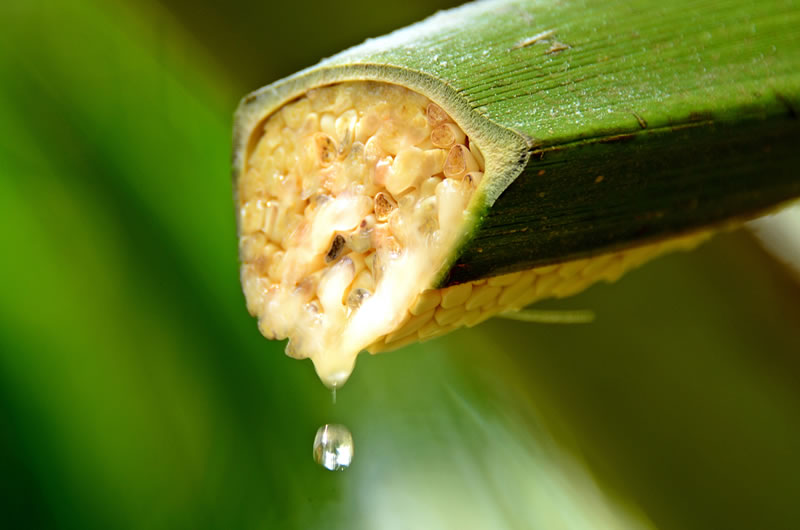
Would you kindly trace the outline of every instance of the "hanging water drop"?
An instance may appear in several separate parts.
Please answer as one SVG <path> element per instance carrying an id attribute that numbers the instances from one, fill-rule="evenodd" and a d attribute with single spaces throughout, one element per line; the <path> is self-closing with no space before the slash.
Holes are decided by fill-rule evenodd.
<path id="1" fill-rule="evenodd" d="M 349 467 L 353 458 L 354 448 L 352 435 L 348 428 L 339 424 L 326 424 L 319 428 L 316 434 L 314 442 L 313 451 L 314 460 L 327 469 L 333 471 L 338 471 L 343 470 Z"/>

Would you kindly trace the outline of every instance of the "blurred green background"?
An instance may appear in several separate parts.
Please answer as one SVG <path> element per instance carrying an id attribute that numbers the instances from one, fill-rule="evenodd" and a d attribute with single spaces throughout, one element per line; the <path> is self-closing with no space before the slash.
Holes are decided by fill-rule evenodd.
<path id="1" fill-rule="evenodd" d="M 422 18 L 448 3 L 417 0 L 402 3 L 252 2 L 3 0 L 0 4 L 0 505 L 1 528 L 629 528 L 798 528 L 800 522 L 800 286 L 745 233 L 723 234 L 694 253 L 665 257 L 623 278 L 547 307 L 590 308 L 599 316 L 593 325 L 537 325 L 495 320 L 401 352 L 362 358 L 335 406 L 309 364 L 284 357 L 281 344 L 264 340 L 246 311 L 239 285 L 229 165 L 231 116 L 240 96 L 360 41 Z M 329 473 L 312 462 L 311 444 L 318 425 L 344 422 L 355 434 L 354 466 L 344 473 Z"/>

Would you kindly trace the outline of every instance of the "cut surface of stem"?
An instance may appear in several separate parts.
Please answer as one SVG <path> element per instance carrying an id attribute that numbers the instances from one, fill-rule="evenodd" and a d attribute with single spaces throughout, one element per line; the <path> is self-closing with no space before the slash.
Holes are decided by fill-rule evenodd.
<path id="1" fill-rule="evenodd" d="M 258 317 L 260 330 L 267 338 L 288 339 L 286 353 L 296 358 L 311 358 L 321 379 L 330 386 L 341 386 L 349 377 L 357 353 L 404 327 L 407 314 L 422 290 L 430 285 L 469 224 L 467 206 L 484 169 L 464 144 L 468 138 L 443 110 L 422 95 L 399 86 L 384 83 L 356 82 L 317 88 L 281 108 L 253 131 L 246 166 L 237 188 L 243 285 L 250 313 Z M 431 133 L 445 127 L 450 134 L 448 145 L 435 144 Z"/>

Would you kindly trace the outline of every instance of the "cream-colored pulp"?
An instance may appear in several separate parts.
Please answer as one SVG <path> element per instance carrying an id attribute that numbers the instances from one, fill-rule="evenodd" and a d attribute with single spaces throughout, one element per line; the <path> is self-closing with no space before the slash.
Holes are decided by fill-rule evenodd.
<path id="1" fill-rule="evenodd" d="M 467 219 L 466 205 L 482 178 L 484 166 L 480 151 L 442 109 L 421 95 L 393 84 L 355 81 L 314 89 L 270 116 L 256 129 L 238 187 L 241 275 L 249 312 L 258 317 L 260 330 L 267 338 L 289 339 L 285 353 L 296 358 L 310 358 L 325 385 L 341 386 L 351 374 L 357 354 L 403 326 L 420 293 L 431 283 L 461 235 Z"/>

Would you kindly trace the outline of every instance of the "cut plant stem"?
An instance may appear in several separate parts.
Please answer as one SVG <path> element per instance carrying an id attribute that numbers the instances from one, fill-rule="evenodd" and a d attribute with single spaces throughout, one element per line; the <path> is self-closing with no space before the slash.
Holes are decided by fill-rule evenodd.
<path id="1" fill-rule="evenodd" d="M 715 3 L 610 0 L 602 3 L 494 1 L 467 5 L 352 49 L 245 97 L 237 113 L 234 134 L 234 160 L 244 291 L 265 336 L 290 339 L 287 354 L 311 358 L 326 385 L 343 385 L 360 350 L 382 351 L 425 340 L 543 298 L 573 295 L 598 280 L 613 281 L 627 270 L 667 251 L 695 246 L 714 232 L 770 210 L 800 195 L 800 120 L 800 12 L 786 2 L 733 0 L 722 9 Z M 562 47 L 556 53 L 544 46 L 522 43 L 544 34 Z"/>

